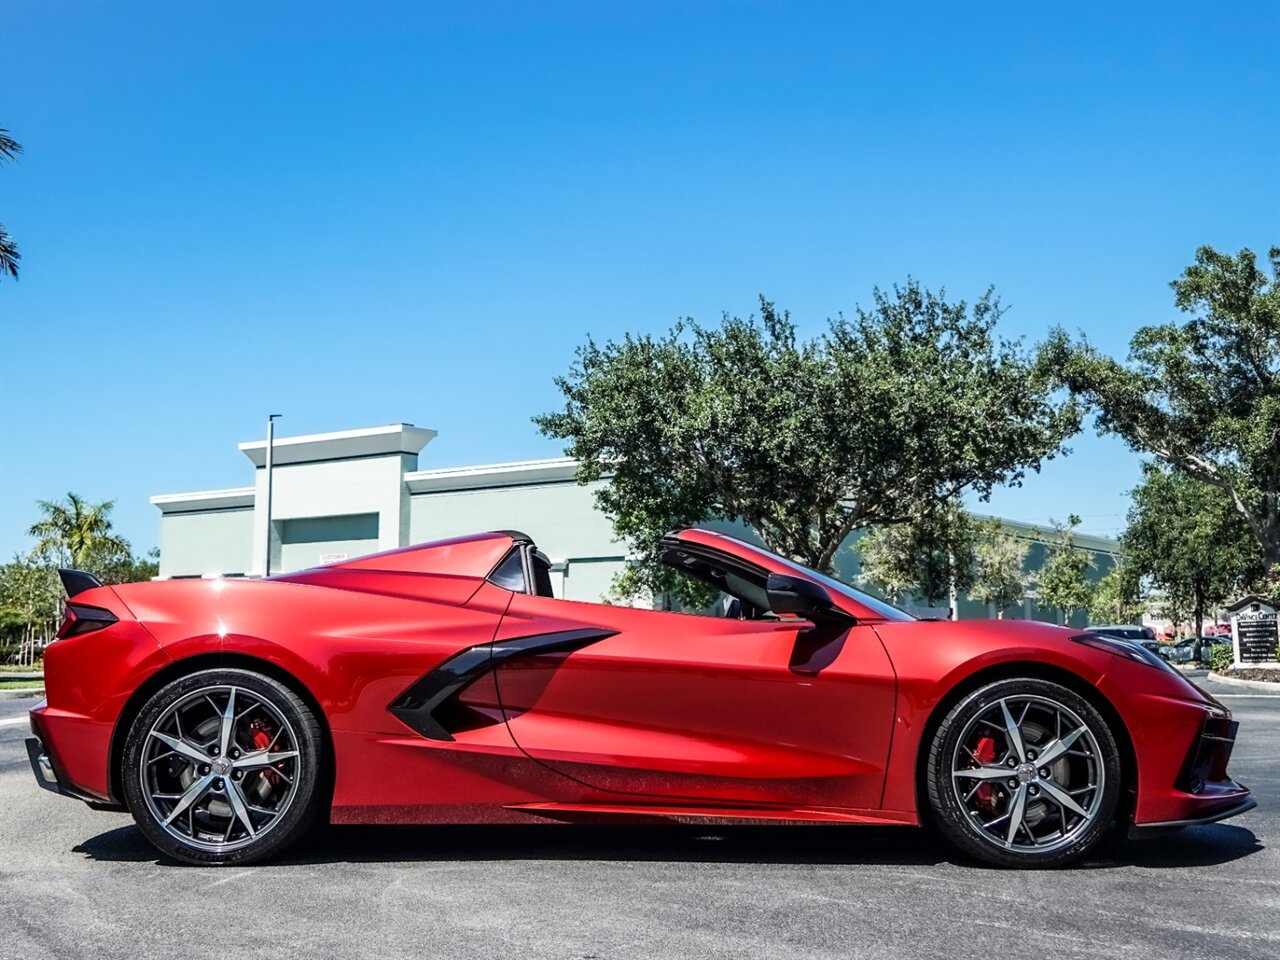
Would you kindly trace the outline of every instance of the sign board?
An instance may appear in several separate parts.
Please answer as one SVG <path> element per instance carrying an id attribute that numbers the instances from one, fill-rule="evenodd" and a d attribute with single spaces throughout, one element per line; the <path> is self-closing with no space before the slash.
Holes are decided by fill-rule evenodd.
<path id="1" fill-rule="evenodd" d="M 319 564 L 323 565 L 345 561 L 350 556 L 346 553 L 322 553 L 319 557 Z"/>
<path id="2" fill-rule="evenodd" d="M 1261 663 L 1275 663 L 1280 655 L 1280 626 L 1275 608 L 1259 600 L 1254 600 L 1232 611 L 1232 634 L 1235 664 L 1242 665 Z"/>

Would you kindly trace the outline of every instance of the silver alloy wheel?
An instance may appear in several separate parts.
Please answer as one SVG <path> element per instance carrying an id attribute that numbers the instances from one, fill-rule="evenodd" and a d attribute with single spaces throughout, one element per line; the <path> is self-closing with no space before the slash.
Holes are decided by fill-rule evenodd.
<path id="1" fill-rule="evenodd" d="M 296 733 L 281 711 L 260 694 L 239 686 L 218 684 L 190 692 L 165 710 L 152 726 L 141 751 L 140 782 L 147 807 L 160 826 L 183 844 L 214 852 L 228 852 L 258 840 L 281 820 L 296 795 L 301 761 Z"/>
<path id="2" fill-rule="evenodd" d="M 1057 701 L 1041 696 L 1014 696 L 1000 699 L 975 715 L 963 729 L 952 760 L 952 783 L 956 798 L 982 837 L 1005 850 L 1022 853 L 1048 853 L 1074 842 L 1096 819 L 1106 789 L 1104 761 L 1095 735 L 1076 713 Z"/>

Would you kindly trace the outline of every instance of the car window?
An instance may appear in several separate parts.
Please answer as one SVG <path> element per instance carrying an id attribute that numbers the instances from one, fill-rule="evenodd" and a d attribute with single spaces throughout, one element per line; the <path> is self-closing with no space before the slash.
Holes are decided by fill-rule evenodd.
<path id="1" fill-rule="evenodd" d="M 522 555 L 520 547 L 514 547 L 488 577 L 489 581 L 504 589 L 519 593 L 526 593 L 526 586 Z M 548 576 L 548 589 L 550 585 Z"/>
<path id="2" fill-rule="evenodd" d="M 769 614 L 766 586 L 769 570 L 755 562 L 719 548 L 681 542 L 678 537 L 664 538 L 663 562 L 678 572 L 703 582 L 741 601 L 745 613 L 747 607 L 753 610 L 748 619 Z M 822 584 L 829 592 L 839 595 L 872 612 L 876 617 L 891 621 L 915 621 L 914 616 L 888 603 L 834 578 L 817 572 L 759 546 L 722 535 L 725 540 L 732 541 L 766 556 L 789 572 Z"/>

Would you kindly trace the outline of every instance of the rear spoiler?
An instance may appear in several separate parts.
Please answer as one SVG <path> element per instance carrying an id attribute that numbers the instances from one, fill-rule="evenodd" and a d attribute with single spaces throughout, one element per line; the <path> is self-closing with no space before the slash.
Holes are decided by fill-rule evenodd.
<path id="1" fill-rule="evenodd" d="M 69 599 L 81 593 L 91 589 L 103 586 L 102 582 L 95 576 L 87 572 L 71 569 L 61 569 L 57 571 Z"/>

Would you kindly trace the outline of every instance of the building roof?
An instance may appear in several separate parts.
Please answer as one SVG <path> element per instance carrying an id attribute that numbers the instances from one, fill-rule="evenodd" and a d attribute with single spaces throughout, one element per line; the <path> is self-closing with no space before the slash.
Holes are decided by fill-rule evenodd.
<path id="1" fill-rule="evenodd" d="M 995 520 L 1007 527 L 1014 535 L 1026 539 L 1051 544 L 1057 542 L 1057 533 L 1052 527 L 1030 522 L 979 514 L 972 514 L 978 520 Z M 1113 554 L 1120 552 L 1120 544 L 1115 538 L 1077 532 L 1073 535 L 1075 546 L 1089 551 Z"/>
<path id="2" fill-rule="evenodd" d="M 1254 604 L 1259 604 L 1273 610 L 1273 605 L 1267 598 L 1254 594 L 1250 594 L 1222 608 L 1224 613 L 1232 613 L 1246 608 Z"/>

